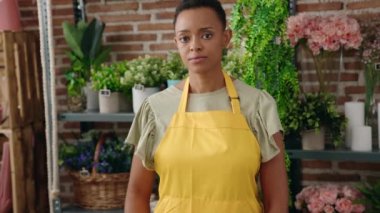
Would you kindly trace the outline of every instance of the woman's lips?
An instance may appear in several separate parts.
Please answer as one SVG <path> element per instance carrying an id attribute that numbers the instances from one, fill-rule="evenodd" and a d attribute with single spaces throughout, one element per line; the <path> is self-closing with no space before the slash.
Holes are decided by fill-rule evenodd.
<path id="1" fill-rule="evenodd" d="M 197 64 L 195 63 L 200 63 L 206 60 L 208 58 L 205 56 L 196 56 L 198 57 L 193 57 L 188 59 L 189 62 L 192 63 Z"/>

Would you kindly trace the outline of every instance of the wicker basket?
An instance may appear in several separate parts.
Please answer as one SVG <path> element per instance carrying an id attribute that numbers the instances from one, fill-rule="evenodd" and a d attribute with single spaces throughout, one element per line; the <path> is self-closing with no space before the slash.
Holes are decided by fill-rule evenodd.
<path id="1" fill-rule="evenodd" d="M 95 166 L 94 168 L 93 166 L 91 174 L 86 174 L 82 172 L 71 172 L 70 175 L 73 179 L 74 191 L 74 200 L 75 204 L 83 208 L 90 209 L 105 209 L 122 208 L 124 205 L 125 198 L 129 177 L 129 173 L 100 174 L 96 172 Z M 103 134 L 100 138 L 97 144 L 94 156 L 94 162 L 98 162 L 100 151 L 105 141 L 109 134 Z"/>

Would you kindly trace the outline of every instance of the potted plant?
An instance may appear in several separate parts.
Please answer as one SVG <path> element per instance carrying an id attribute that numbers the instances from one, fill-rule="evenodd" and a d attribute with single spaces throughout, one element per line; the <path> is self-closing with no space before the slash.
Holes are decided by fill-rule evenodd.
<path id="1" fill-rule="evenodd" d="M 122 139 L 118 138 L 114 132 L 102 134 L 95 131 L 90 131 L 82 134 L 76 143 L 69 143 L 65 141 L 60 144 L 59 149 L 59 165 L 67 170 L 73 181 L 74 187 L 74 202 L 81 207 L 91 209 L 121 208 L 124 203 L 126 190 L 128 183 L 129 175 L 133 153 L 133 149 L 129 146 L 125 146 Z"/>
<path id="2" fill-rule="evenodd" d="M 229 50 L 226 49 L 226 50 L 223 56 L 222 63 L 223 70 L 229 74 L 231 76 L 237 79 L 243 80 L 243 77 L 245 69 L 244 65 L 245 65 L 244 61 L 244 57 L 245 55 L 244 50 L 236 49 L 238 48 L 234 48 Z"/>
<path id="3" fill-rule="evenodd" d="M 323 150 L 325 147 L 325 138 L 330 139 L 334 146 L 338 148 L 343 144 L 345 127 L 346 125 L 346 120 L 344 116 L 339 114 L 336 108 L 335 101 L 333 96 L 325 93 L 307 93 L 301 95 L 300 99 L 296 102 L 290 104 L 292 108 L 292 112 L 286 120 L 289 125 L 287 131 L 295 131 L 299 133 L 302 138 L 302 148 L 306 150 Z"/>
<path id="4" fill-rule="evenodd" d="M 91 91 L 90 80 L 91 70 L 101 65 L 108 57 L 111 49 L 102 45 L 102 37 L 105 26 L 105 24 L 97 19 L 93 19 L 89 24 L 82 20 L 75 25 L 65 21 L 62 25 L 63 27 L 64 38 L 70 49 L 71 50 L 67 53 L 71 62 L 70 68 L 66 71 L 65 75 L 67 82 L 67 87 L 69 99 L 69 107 L 72 101 L 74 105 L 80 106 L 83 100 L 82 96 L 83 92 L 87 93 L 87 111 L 95 111 L 98 106 L 97 94 Z M 76 107 L 75 111 L 79 111 L 81 107 Z M 86 86 L 85 91 L 82 89 Z"/>
<path id="5" fill-rule="evenodd" d="M 142 103 L 146 98 L 155 93 L 159 91 L 161 85 L 164 81 L 164 77 L 162 73 L 163 59 L 147 55 L 144 57 L 140 57 L 134 60 L 128 61 L 124 75 L 121 79 L 122 84 L 129 88 L 132 88 L 133 108 L 133 112 L 137 113 Z"/>
<path id="6" fill-rule="evenodd" d="M 102 64 L 101 66 L 95 69 L 91 73 L 91 77 L 93 88 L 98 91 L 99 99 L 99 105 L 100 113 L 115 113 L 120 111 L 120 100 L 121 94 L 126 90 L 126 86 L 122 85 L 121 82 L 122 75 L 123 75 L 126 68 L 126 63 L 122 62 L 120 63 L 113 63 L 109 65 Z"/>
<path id="7" fill-rule="evenodd" d="M 164 76 L 167 80 L 167 87 L 173 86 L 174 85 L 178 83 L 184 78 L 185 78 L 188 73 L 187 69 L 182 62 L 180 55 L 176 52 L 170 52 L 166 60 L 165 59 L 163 64 L 162 71 L 162 72 Z"/>

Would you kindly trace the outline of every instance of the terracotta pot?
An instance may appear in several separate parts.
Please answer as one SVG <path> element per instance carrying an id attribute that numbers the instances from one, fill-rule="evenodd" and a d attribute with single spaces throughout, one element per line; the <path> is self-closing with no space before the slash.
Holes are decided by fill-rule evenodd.
<path id="1" fill-rule="evenodd" d="M 6 31 L 4 30 L 13 31 L 21 31 L 20 14 L 20 13 L 17 0 L 0 0 L 0 31 Z"/>

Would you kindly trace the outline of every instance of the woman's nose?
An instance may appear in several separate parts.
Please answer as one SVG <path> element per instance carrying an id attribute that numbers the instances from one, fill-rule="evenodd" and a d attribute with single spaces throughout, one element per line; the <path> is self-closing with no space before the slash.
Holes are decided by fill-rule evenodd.
<path id="1" fill-rule="evenodd" d="M 201 50 L 202 48 L 201 41 L 200 43 L 199 39 L 193 39 L 190 46 L 190 50 L 193 51 L 197 51 L 197 52 Z"/>

